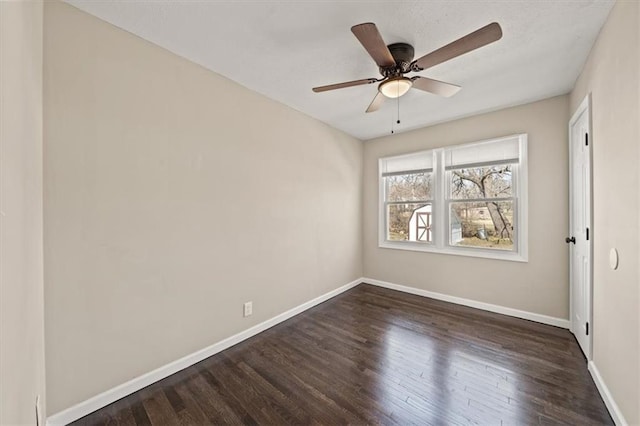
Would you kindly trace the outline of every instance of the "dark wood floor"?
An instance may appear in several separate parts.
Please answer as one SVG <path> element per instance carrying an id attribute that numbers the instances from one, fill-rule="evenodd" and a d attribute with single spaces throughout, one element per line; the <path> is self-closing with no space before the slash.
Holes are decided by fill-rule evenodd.
<path id="1" fill-rule="evenodd" d="M 567 330 L 362 284 L 292 319 L 79 420 L 78 425 L 121 425 L 286 424 L 453 424 L 518 425 L 548 424 L 597 425 L 613 423 L 586 368 L 586 362 L 575 340 Z"/>

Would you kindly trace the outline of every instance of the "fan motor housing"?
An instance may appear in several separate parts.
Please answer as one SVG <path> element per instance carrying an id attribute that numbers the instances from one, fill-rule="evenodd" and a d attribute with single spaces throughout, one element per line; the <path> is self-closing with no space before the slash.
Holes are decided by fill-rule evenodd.
<path id="1" fill-rule="evenodd" d="M 414 48 L 410 44 L 404 43 L 394 43 L 387 46 L 396 63 L 396 65 L 393 70 L 387 69 L 381 69 L 381 73 L 384 75 L 392 75 L 398 73 L 404 73 L 408 72 L 414 57 Z"/>

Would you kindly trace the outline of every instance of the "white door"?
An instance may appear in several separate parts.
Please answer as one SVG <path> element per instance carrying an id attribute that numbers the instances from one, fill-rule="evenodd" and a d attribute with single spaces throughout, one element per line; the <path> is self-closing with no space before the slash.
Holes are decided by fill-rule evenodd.
<path id="1" fill-rule="evenodd" d="M 587 96 L 572 118 L 569 125 L 570 137 L 570 234 L 566 240 L 570 248 L 570 301 L 571 329 L 587 359 L 591 360 L 591 337 L 593 325 L 591 319 L 592 277 L 591 257 L 591 244 L 593 237 L 591 222 L 591 152 L 592 142 L 590 136 L 590 97 Z"/>

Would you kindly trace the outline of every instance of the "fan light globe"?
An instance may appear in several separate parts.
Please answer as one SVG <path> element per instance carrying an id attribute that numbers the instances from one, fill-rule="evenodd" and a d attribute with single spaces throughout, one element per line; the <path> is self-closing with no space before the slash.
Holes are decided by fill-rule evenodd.
<path id="1" fill-rule="evenodd" d="M 389 98 L 397 98 L 404 95 L 412 86 L 412 80 L 406 77 L 395 77 L 383 82 L 379 85 L 378 90 L 385 96 Z"/>

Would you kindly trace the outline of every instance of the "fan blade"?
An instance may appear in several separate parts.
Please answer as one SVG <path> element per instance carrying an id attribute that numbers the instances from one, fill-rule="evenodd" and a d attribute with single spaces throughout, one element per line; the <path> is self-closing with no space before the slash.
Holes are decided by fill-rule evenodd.
<path id="1" fill-rule="evenodd" d="M 447 97 L 453 96 L 455 94 L 461 89 L 461 87 L 453 84 L 447 83 L 432 79 L 418 76 L 412 78 L 413 83 L 411 87 L 421 90 L 442 96 Z"/>
<path id="2" fill-rule="evenodd" d="M 346 82 L 335 84 L 317 87 L 313 88 L 312 90 L 317 93 L 332 90 L 344 88 L 361 85 L 367 84 L 371 84 L 377 82 L 378 80 L 374 78 L 367 78 L 369 79 L 364 79 Z"/>
<path id="3" fill-rule="evenodd" d="M 382 105 L 384 101 L 385 97 L 381 92 L 378 92 L 368 107 L 366 111 L 366 113 L 377 111 Z"/>
<path id="4" fill-rule="evenodd" d="M 449 44 L 419 58 L 414 62 L 421 71 L 434 66 L 456 57 L 464 54 L 498 40 L 502 37 L 502 31 L 500 25 L 494 22 L 471 33 Z"/>
<path id="5" fill-rule="evenodd" d="M 390 67 L 396 65 L 395 61 L 383 39 L 374 23 L 363 23 L 352 27 L 351 31 L 360 42 L 379 67 Z"/>

